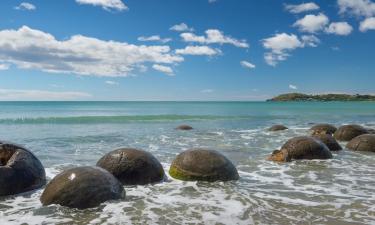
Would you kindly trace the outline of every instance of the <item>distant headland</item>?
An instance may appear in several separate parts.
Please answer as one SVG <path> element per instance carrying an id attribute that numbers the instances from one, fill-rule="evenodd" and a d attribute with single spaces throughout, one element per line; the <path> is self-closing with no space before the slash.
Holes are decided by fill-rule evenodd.
<path id="1" fill-rule="evenodd" d="M 375 101 L 375 95 L 361 95 L 357 94 L 353 95 L 345 94 L 324 94 L 314 95 L 310 94 L 294 93 L 288 93 L 286 94 L 282 94 L 267 100 L 268 101 L 280 102 L 287 101 L 320 101 L 324 102 L 329 101 Z"/>

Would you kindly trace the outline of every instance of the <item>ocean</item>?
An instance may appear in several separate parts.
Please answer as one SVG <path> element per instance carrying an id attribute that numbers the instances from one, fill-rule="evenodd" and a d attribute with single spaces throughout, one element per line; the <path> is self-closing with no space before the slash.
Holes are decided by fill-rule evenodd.
<path id="1" fill-rule="evenodd" d="M 224 154 L 237 166 L 241 179 L 235 182 L 184 182 L 169 178 L 167 182 L 143 186 L 125 186 L 126 200 L 105 202 L 96 208 L 84 210 L 71 209 L 55 205 L 43 207 L 39 200 L 43 189 L 14 196 L 0 198 L 0 224 L 221 224 L 375 224 L 375 154 L 353 152 L 346 150 L 333 153 L 333 159 L 327 160 L 297 161 L 279 164 L 265 160 L 267 156 L 290 138 L 308 134 L 308 129 L 315 123 L 330 123 L 338 126 L 351 123 L 360 124 L 369 128 L 375 128 L 375 102 L 296 102 L 292 103 L 264 102 L 0 102 L 0 139 L 25 145 L 43 162 L 49 180 L 65 169 L 85 165 L 95 165 L 98 159 L 111 150 L 123 147 L 139 148 L 151 152 L 160 160 L 166 172 L 175 156 L 185 150 L 197 147 L 217 150 Z M 285 124 L 290 130 L 270 133 L 267 128 L 275 124 Z M 173 128 L 182 124 L 189 124 L 195 128 L 191 131 L 178 131 Z"/>

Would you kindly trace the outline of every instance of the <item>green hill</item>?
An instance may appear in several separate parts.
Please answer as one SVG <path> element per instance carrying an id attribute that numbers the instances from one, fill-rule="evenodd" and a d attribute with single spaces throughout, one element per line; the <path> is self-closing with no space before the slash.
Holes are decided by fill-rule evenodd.
<path id="1" fill-rule="evenodd" d="M 375 96 L 373 95 L 361 95 L 357 94 L 353 95 L 345 94 L 327 94 L 313 95 L 298 93 L 289 93 L 285 94 L 282 94 L 266 101 L 274 101 L 278 102 L 287 101 L 375 101 Z"/>

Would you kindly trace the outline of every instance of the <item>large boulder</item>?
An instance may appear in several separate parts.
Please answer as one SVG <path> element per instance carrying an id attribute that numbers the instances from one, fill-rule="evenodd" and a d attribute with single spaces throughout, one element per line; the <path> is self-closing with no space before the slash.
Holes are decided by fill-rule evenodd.
<path id="1" fill-rule="evenodd" d="M 296 137 L 289 140 L 281 147 L 281 150 L 277 150 L 272 153 L 268 158 L 268 160 L 276 161 L 281 162 L 288 162 L 292 160 L 300 160 L 305 159 L 309 160 L 316 159 L 328 159 L 332 158 L 332 154 L 326 145 L 312 137 L 303 136 L 299 137 Z"/>
<path id="2" fill-rule="evenodd" d="M 274 125 L 267 130 L 269 131 L 278 131 L 287 130 L 288 128 L 286 126 L 278 124 L 279 125 Z"/>
<path id="3" fill-rule="evenodd" d="M 329 134 L 331 135 L 335 133 L 337 129 L 336 127 L 330 124 L 317 124 L 310 128 L 311 133 L 314 135 L 325 134 Z"/>
<path id="4" fill-rule="evenodd" d="M 191 130 L 194 128 L 188 125 L 181 125 L 175 128 L 178 130 Z"/>
<path id="5" fill-rule="evenodd" d="M 105 155 L 97 162 L 97 166 L 105 169 L 111 173 L 123 183 L 121 184 L 130 185 L 143 185 L 151 183 L 160 182 L 164 180 L 165 174 L 162 166 L 160 163 L 151 153 L 136 149 L 128 148 L 121 149 L 115 150 Z"/>
<path id="6" fill-rule="evenodd" d="M 235 180 L 240 179 L 236 168 L 228 158 L 218 152 L 213 150 L 199 149 L 192 149 L 183 152 L 178 155 L 173 161 L 169 171 L 170 175 L 175 178 L 180 180 L 189 181 L 208 181 L 212 182 L 217 181 L 224 181 Z"/>
<path id="7" fill-rule="evenodd" d="M 364 151 L 375 152 L 375 134 L 365 134 L 358 136 L 353 139 L 348 143 L 346 147 L 351 150 L 356 151 Z"/>
<path id="8" fill-rule="evenodd" d="M 39 160 L 28 150 L 20 146 L 14 144 L 6 143 L 0 141 L 0 196 L 12 195 L 33 190 L 41 187 L 46 184 L 46 180 L 45 171 L 43 166 Z"/>
<path id="9" fill-rule="evenodd" d="M 341 141 L 349 141 L 358 136 L 363 134 L 367 134 L 369 132 L 365 128 L 359 125 L 345 125 L 340 127 L 339 127 L 337 131 L 334 134 L 335 139 Z"/>
<path id="10" fill-rule="evenodd" d="M 95 207 L 106 201 L 118 199 L 125 197 L 125 192 L 121 183 L 110 173 L 102 168 L 85 166 L 86 167 L 80 167 L 69 169 L 59 174 L 48 183 L 40 199 L 43 205 L 57 204 L 73 208 L 83 209 Z"/>
<path id="11" fill-rule="evenodd" d="M 313 137 L 322 142 L 328 147 L 330 151 L 338 151 L 342 150 L 342 148 L 339 143 L 335 140 L 331 134 L 325 134 L 321 133 L 319 134 L 314 134 Z"/>

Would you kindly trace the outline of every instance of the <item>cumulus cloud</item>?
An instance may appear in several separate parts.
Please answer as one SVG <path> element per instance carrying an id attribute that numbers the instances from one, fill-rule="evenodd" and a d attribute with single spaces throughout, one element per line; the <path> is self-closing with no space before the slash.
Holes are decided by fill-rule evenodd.
<path id="1" fill-rule="evenodd" d="M 31 11 L 36 10 L 36 6 L 30 3 L 26 2 L 23 2 L 21 3 L 17 6 L 14 8 L 17 10 L 22 10 Z"/>
<path id="2" fill-rule="evenodd" d="M 359 29 L 361 32 L 365 32 L 369 30 L 375 30 L 375 17 L 369 17 L 371 18 L 367 18 L 360 23 L 360 25 Z"/>
<path id="3" fill-rule="evenodd" d="M 111 81 L 109 80 L 104 82 L 106 83 L 104 84 L 113 85 L 119 85 L 119 83 L 115 81 Z"/>
<path id="4" fill-rule="evenodd" d="M 245 67 L 243 68 L 254 69 L 256 66 L 255 65 L 247 61 L 242 61 L 240 62 L 241 66 Z"/>
<path id="5" fill-rule="evenodd" d="M 108 10 L 116 10 L 121 11 L 128 10 L 128 7 L 120 0 L 76 0 L 77 3 L 81 4 L 85 4 L 102 7 L 103 9 Z"/>
<path id="6" fill-rule="evenodd" d="M 177 24 L 171 27 L 170 30 L 176 31 L 179 32 L 191 32 L 195 30 L 187 25 L 188 24 L 183 23 L 179 23 L 181 24 Z"/>
<path id="7" fill-rule="evenodd" d="M 296 14 L 309 11 L 318 10 L 320 7 L 316 4 L 312 2 L 308 2 L 310 3 L 305 3 L 296 5 L 288 4 L 285 5 L 285 9 L 291 13 Z"/>
<path id="8" fill-rule="evenodd" d="M 337 1 L 339 8 L 339 12 L 342 14 L 346 14 L 363 17 L 370 17 L 375 15 L 375 3 L 370 0 L 339 0 Z"/>
<path id="9" fill-rule="evenodd" d="M 339 35 L 344 36 L 346 36 L 350 34 L 353 30 L 352 26 L 350 25 L 346 22 L 336 22 L 332 23 L 325 29 L 326 33 Z"/>
<path id="10" fill-rule="evenodd" d="M 221 54 L 221 51 L 218 49 L 214 49 L 208 46 L 188 46 L 183 49 L 176 49 L 176 54 L 187 55 L 203 55 L 212 56 L 216 55 Z"/>
<path id="11" fill-rule="evenodd" d="M 320 40 L 313 35 L 305 35 L 300 38 L 294 34 L 279 33 L 271 37 L 262 40 L 263 47 L 269 51 L 264 54 L 264 58 L 267 64 L 272 66 L 276 66 L 280 61 L 284 61 L 290 56 L 290 52 L 298 48 L 311 47 L 315 47 L 319 44 Z"/>
<path id="12" fill-rule="evenodd" d="M 32 100 L 43 101 L 70 100 L 85 99 L 91 97 L 91 94 L 82 92 L 57 92 L 41 90 L 26 90 L 8 89 L 4 89 L 0 88 L 0 100 L 4 101 L 17 100 L 31 101 Z"/>
<path id="13" fill-rule="evenodd" d="M 8 70 L 9 68 L 9 64 L 0 64 L 0 71 L 3 70 Z"/>
<path id="14" fill-rule="evenodd" d="M 142 68 L 143 64 L 148 63 L 159 64 L 157 63 L 170 64 L 175 64 L 184 60 L 181 56 L 172 53 L 169 46 L 150 46 L 129 44 L 124 42 L 106 41 L 80 35 L 76 35 L 62 41 L 57 40 L 53 35 L 24 26 L 17 30 L 0 30 L 0 63 L 4 63 L 13 64 L 22 69 L 34 69 L 46 72 L 59 73 L 70 73 L 84 75 L 104 76 L 111 77 L 126 76 L 135 69 Z"/>
<path id="15" fill-rule="evenodd" d="M 298 88 L 298 87 L 292 84 L 289 84 L 289 88 L 293 90 L 297 90 Z"/>
<path id="16" fill-rule="evenodd" d="M 170 38 L 162 38 L 158 35 L 151 35 L 153 36 L 146 37 L 144 36 L 138 37 L 138 41 L 156 41 L 164 43 L 167 43 L 173 40 Z"/>
<path id="17" fill-rule="evenodd" d="M 170 76 L 173 76 L 174 74 L 173 69 L 170 67 L 158 64 L 155 64 L 151 67 L 155 70 L 166 74 Z"/>
<path id="18" fill-rule="evenodd" d="M 215 29 L 210 29 L 205 31 L 206 35 L 207 36 L 198 36 L 192 33 L 183 33 L 180 35 L 185 42 L 195 42 L 203 44 L 229 44 L 242 48 L 249 48 L 249 44 L 245 41 L 247 40 L 239 40 L 225 35 L 222 31 Z"/>
<path id="19" fill-rule="evenodd" d="M 327 16 L 322 13 L 321 13 L 317 15 L 311 15 L 313 14 L 307 15 L 301 19 L 297 20 L 294 24 L 293 26 L 298 28 L 301 32 L 315 33 L 324 29 L 324 28 L 329 22 L 329 20 Z"/>

